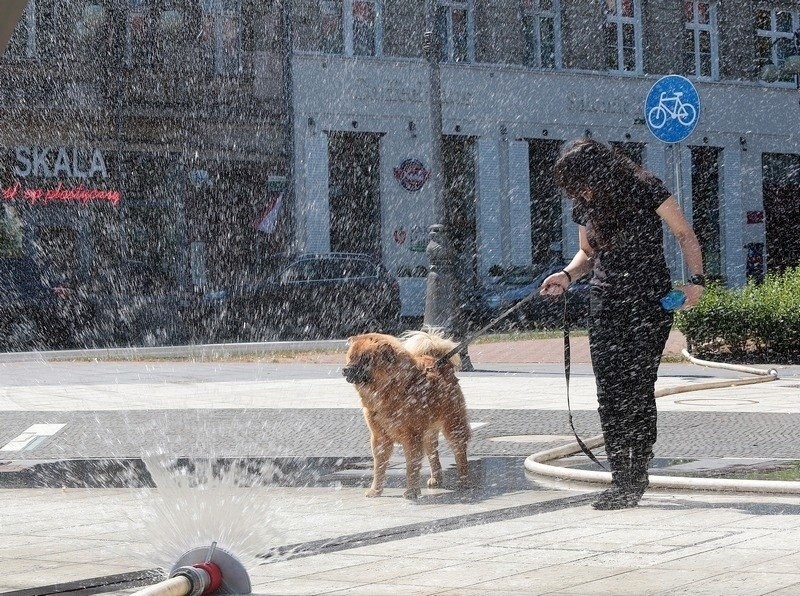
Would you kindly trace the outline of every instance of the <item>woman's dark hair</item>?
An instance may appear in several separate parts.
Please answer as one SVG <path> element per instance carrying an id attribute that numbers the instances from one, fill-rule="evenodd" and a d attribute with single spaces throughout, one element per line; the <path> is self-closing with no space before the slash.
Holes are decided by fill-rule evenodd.
<path id="1" fill-rule="evenodd" d="M 626 204 L 637 181 L 641 168 L 621 152 L 592 139 L 581 138 L 568 145 L 558 159 L 554 167 L 554 179 L 557 186 L 562 189 L 569 198 L 583 204 L 588 208 L 591 221 L 598 239 L 602 245 L 610 245 L 625 216 Z M 587 189 L 592 190 L 592 199 L 588 202 L 583 201 L 580 194 Z"/>

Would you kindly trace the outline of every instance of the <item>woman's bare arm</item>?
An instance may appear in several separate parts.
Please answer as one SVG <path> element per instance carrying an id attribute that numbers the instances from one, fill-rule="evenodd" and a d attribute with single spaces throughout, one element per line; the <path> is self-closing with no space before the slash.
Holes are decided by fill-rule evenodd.
<path id="1" fill-rule="evenodd" d="M 540 295 L 558 296 L 564 292 L 572 281 L 578 279 L 590 271 L 592 267 L 592 258 L 593 252 L 589 244 L 584 225 L 579 227 L 579 239 L 580 247 L 569 264 L 564 269 L 565 273 L 561 272 L 548 276 L 544 281 L 540 289 Z"/>
<path id="2" fill-rule="evenodd" d="M 703 269 L 702 250 L 696 235 L 683 213 L 675 197 L 671 196 L 659 206 L 656 212 L 666 224 L 679 243 L 684 260 L 689 271 L 690 275 L 703 275 Z M 699 299 L 703 290 L 702 286 L 688 284 L 683 289 L 687 299 L 683 308 L 691 308 Z"/>

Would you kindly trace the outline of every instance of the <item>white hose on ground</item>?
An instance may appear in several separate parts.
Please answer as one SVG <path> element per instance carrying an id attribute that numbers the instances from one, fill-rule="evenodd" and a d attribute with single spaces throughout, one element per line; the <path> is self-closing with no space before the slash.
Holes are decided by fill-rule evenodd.
<path id="1" fill-rule="evenodd" d="M 692 490 L 714 490 L 719 491 L 800 494 L 800 482 L 790 481 L 772 481 L 665 476 L 649 475 L 650 488 L 662 488 Z M 525 461 L 526 470 L 537 475 L 571 481 L 608 484 L 612 481 L 610 472 L 589 471 L 550 465 L 546 463 L 576 454 L 582 451 L 576 441 L 563 446 L 532 454 Z M 700 360 L 693 357 L 684 349 L 682 355 L 695 364 L 715 368 L 722 368 L 761 376 L 751 379 L 736 379 L 689 384 L 657 390 L 654 394 L 656 398 L 688 392 L 770 382 L 778 379 L 778 372 L 774 369 L 766 370 L 743 366 Z M 590 449 L 602 446 L 604 442 L 603 435 L 598 435 L 583 441 L 585 445 Z"/>
<path id="2" fill-rule="evenodd" d="M 133 594 L 133 596 L 185 596 L 190 593 L 192 589 L 192 585 L 188 578 L 184 576 L 175 576 L 138 591 Z"/>
<path id="3" fill-rule="evenodd" d="M 681 354 L 688 360 L 694 364 L 707 367 L 725 369 L 756 375 L 777 377 L 778 373 L 775 369 L 766 370 L 747 366 L 709 361 L 699 359 L 691 355 L 686 349 L 682 349 Z"/>

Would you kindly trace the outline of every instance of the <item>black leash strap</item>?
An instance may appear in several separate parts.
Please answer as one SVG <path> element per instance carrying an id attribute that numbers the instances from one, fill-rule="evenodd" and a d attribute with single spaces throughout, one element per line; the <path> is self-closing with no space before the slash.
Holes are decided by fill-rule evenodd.
<path id="1" fill-rule="evenodd" d="M 467 346 L 479 337 L 483 335 L 497 324 L 514 312 L 535 298 L 537 294 L 537 290 L 535 290 L 480 329 L 468 336 L 444 355 L 437 359 L 436 366 L 441 366 L 448 362 L 450 358 L 456 354 L 460 353 L 463 348 Z"/>
<path id="2" fill-rule="evenodd" d="M 566 291 L 564 293 L 563 333 L 564 345 L 564 365 L 569 424 L 581 450 L 587 456 L 595 463 L 603 469 L 606 470 L 605 466 L 598 460 L 578 435 L 573 422 L 573 416 L 571 411 L 569 387 L 571 362 L 571 353 L 569 333 L 568 302 Z"/>

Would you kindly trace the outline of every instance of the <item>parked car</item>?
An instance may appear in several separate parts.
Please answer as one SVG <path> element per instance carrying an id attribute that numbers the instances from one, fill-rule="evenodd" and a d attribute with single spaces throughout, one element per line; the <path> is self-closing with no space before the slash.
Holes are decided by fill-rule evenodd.
<path id="1" fill-rule="evenodd" d="M 396 333 L 399 328 L 400 306 L 399 285 L 396 278 L 390 275 L 384 266 L 368 255 L 357 253 L 326 253 L 299 255 L 275 276 L 232 292 L 227 298 L 218 295 L 216 309 L 231 322 L 234 328 L 233 333 L 241 339 L 277 339 L 343 337 L 363 332 L 377 332 Z"/>
<path id="2" fill-rule="evenodd" d="M 562 270 L 566 264 L 555 264 L 542 269 L 535 270 L 529 267 L 521 267 L 507 272 L 494 282 L 470 296 L 463 307 L 467 319 L 473 327 L 480 327 L 494 319 L 532 293 L 534 298 L 497 325 L 498 329 L 507 328 L 557 327 L 562 325 L 564 312 L 562 299 L 538 295 L 539 290 L 543 281 L 550 275 Z M 568 314 L 571 326 L 584 326 L 588 323 L 589 304 L 590 276 L 585 276 L 571 284 L 567 292 Z"/>

